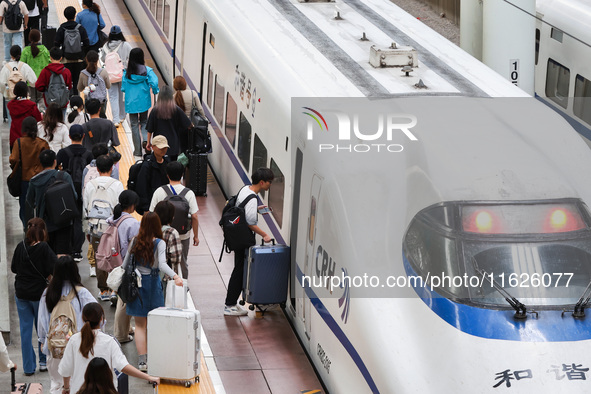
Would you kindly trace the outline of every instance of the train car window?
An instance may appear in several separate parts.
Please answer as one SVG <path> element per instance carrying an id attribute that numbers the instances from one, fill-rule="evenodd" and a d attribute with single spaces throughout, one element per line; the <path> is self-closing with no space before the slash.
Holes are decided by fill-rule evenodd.
<path id="1" fill-rule="evenodd" d="M 316 213 L 316 200 L 314 196 L 312 196 L 311 203 L 310 213 L 310 217 L 308 233 L 308 240 L 310 245 L 312 245 L 314 240 L 315 219 Z"/>
<path id="2" fill-rule="evenodd" d="M 162 27 L 161 18 L 162 20 L 162 14 L 163 0 L 156 0 L 156 9 L 154 15 L 155 19 L 160 27 Z"/>
<path id="3" fill-rule="evenodd" d="M 210 109 L 212 108 L 213 87 L 213 71 L 210 64 L 209 68 L 208 79 L 208 85 L 207 100 L 207 104 Z"/>
<path id="4" fill-rule="evenodd" d="M 545 92 L 547 97 L 561 106 L 566 109 L 568 104 L 568 98 L 570 74 L 570 70 L 559 63 L 549 58 L 547 68 L 546 87 Z"/>
<path id="5" fill-rule="evenodd" d="M 150 6 L 150 10 L 153 15 L 157 14 L 156 13 L 156 4 L 157 0 L 151 0 Z"/>
<path id="6" fill-rule="evenodd" d="M 587 79 L 580 75 L 577 75 L 575 82 L 575 95 L 573 109 L 575 115 L 587 123 L 591 125 L 591 81 Z"/>
<path id="7" fill-rule="evenodd" d="M 236 131 L 237 124 L 237 106 L 235 102 L 230 93 L 227 93 L 226 113 L 225 122 L 225 133 L 228 140 L 233 149 L 235 147 Z"/>
<path id="8" fill-rule="evenodd" d="M 551 30 L 551 38 L 555 39 L 557 41 L 562 43 L 563 41 L 563 32 L 557 29 L 553 28 Z"/>
<path id="9" fill-rule="evenodd" d="M 163 19 L 162 27 L 163 31 L 167 38 L 170 38 L 169 34 L 170 32 L 170 5 L 168 1 L 169 0 L 165 0 L 164 2 Z"/>
<path id="10" fill-rule="evenodd" d="M 252 169 L 251 173 L 257 169 L 261 167 L 267 167 L 267 150 L 265 146 L 257 134 L 255 133 L 253 153 L 253 162 Z M 261 195 L 264 200 L 265 195 L 265 191 L 261 191 Z"/>
<path id="11" fill-rule="evenodd" d="M 240 118 L 238 140 L 238 145 L 237 149 L 239 158 L 246 169 L 247 173 L 249 172 L 251 141 L 252 129 L 250 124 L 241 111 L 240 114 Z"/>
<path id="12" fill-rule="evenodd" d="M 541 33 L 539 29 L 536 29 L 535 54 L 535 65 L 537 65 L 538 64 L 539 54 L 540 43 Z"/>
<path id="13" fill-rule="evenodd" d="M 269 191 L 268 205 L 273 209 L 272 214 L 281 229 L 282 222 L 284 202 L 285 182 L 285 178 L 282 172 L 277 165 L 275 161 L 272 158 L 270 167 L 273 172 L 275 177 L 272 185 Z"/>
<path id="14" fill-rule="evenodd" d="M 218 77 L 216 74 L 216 85 L 214 99 L 214 106 L 213 110 L 214 112 L 214 116 L 221 128 L 224 118 L 224 107 L 225 89 L 222 85 L 218 83 Z"/>

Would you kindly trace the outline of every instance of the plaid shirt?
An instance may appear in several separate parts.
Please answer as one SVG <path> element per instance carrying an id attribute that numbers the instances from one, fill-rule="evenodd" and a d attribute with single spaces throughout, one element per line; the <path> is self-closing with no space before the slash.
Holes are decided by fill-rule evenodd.
<path id="1" fill-rule="evenodd" d="M 169 226 L 163 226 L 163 239 L 167 246 L 166 253 L 167 259 L 167 263 L 175 272 L 179 273 L 178 267 L 182 257 L 182 246 L 179 234 L 177 230 Z"/>

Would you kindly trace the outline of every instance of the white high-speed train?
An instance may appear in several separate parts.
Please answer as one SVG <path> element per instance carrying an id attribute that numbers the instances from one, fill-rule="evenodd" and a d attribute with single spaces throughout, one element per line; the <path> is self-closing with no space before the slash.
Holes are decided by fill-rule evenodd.
<path id="1" fill-rule="evenodd" d="M 563 114 L 568 121 L 582 136 L 591 141 L 591 34 L 589 27 L 591 20 L 591 3 L 584 0 L 536 0 L 537 20 L 536 25 L 535 92 L 545 103 Z"/>
<path id="2" fill-rule="evenodd" d="M 336 393 L 361 392 L 457 393 L 496 392 L 509 389 L 516 392 L 590 392 L 591 318 L 584 316 L 591 275 L 591 178 L 587 174 L 591 159 L 588 148 L 564 119 L 386 0 L 340 0 L 333 2 L 286 0 L 132 0 L 125 1 L 169 84 L 176 73 L 184 75 L 191 86 L 202 93 L 203 104 L 215 132 L 210 164 L 227 196 L 235 193 L 257 167 L 270 166 L 277 176 L 269 192 L 259 198 L 274 209 L 263 223 L 279 242 L 292 246 L 291 286 L 286 311 L 328 391 Z"/>

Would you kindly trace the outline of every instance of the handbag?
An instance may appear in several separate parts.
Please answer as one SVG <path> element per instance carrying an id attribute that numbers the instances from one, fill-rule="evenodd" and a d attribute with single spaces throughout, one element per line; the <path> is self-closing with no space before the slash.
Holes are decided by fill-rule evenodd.
<path id="1" fill-rule="evenodd" d="M 125 271 L 122 266 L 118 266 L 113 269 L 108 275 L 107 279 L 107 283 L 108 287 L 115 291 L 119 289 L 122 283 L 122 279 Z"/>
<path id="2" fill-rule="evenodd" d="M 120 161 L 122 156 L 121 155 L 115 148 L 114 146 L 110 145 L 108 148 L 108 153 L 109 157 L 113 160 L 113 163 L 116 163 Z"/>
<path id="3" fill-rule="evenodd" d="M 97 16 L 97 27 L 98 43 L 100 47 L 104 46 L 105 44 L 108 40 L 108 35 L 102 31 L 99 27 L 100 25 L 100 21 L 98 13 Z"/>
<path id="4" fill-rule="evenodd" d="M 14 197 L 20 197 L 22 190 L 22 158 L 21 143 L 20 138 L 17 140 L 19 151 L 19 161 L 7 179 L 7 183 L 10 195 Z"/>
<path id="5" fill-rule="evenodd" d="M 189 134 L 189 151 L 193 153 L 211 153 L 212 144 L 211 141 L 211 137 L 208 126 L 209 126 L 209 121 L 200 114 L 197 108 L 194 104 L 193 95 L 193 91 L 191 91 L 191 104 L 192 106 L 190 119 L 192 124 Z"/>
<path id="6" fill-rule="evenodd" d="M 132 254 L 130 255 L 131 261 L 126 267 L 122 276 L 121 283 L 117 291 L 118 295 L 124 303 L 130 303 L 134 301 L 139 297 L 141 303 L 141 299 L 140 292 L 138 282 L 138 274 L 136 270 L 135 256 Z"/>

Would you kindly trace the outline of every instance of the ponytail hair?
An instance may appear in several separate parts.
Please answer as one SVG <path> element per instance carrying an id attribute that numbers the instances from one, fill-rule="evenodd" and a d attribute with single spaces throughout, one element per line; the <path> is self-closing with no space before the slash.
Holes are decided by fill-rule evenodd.
<path id="1" fill-rule="evenodd" d="M 184 112 L 185 110 L 185 104 L 184 99 L 182 93 L 182 91 L 186 90 L 187 86 L 187 84 L 185 78 L 181 76 L 178 76 L 174 78 L 173 83 L 173 87 L 176 92 L 174 96 L 174 100 L 178 107 L 179 106 Z"/>
<path id="2" fill-rule="evenodd" d="M 68 115 L 68 121 L 71 125 L 79 114 L 78 109 L 84 108 L 84 104 L 82 98 L 78 95 L 74 95 L 70 97 L 70 107 L 72 110 Z"/>
<path id="3" fill-rule="evenodd" d="M 37 57 L 40 51 L 38 47 L 41 38 L 39 29 L 31 29 L 28 37 L 30 42 L 31 52 L 33 58 Z"/>
<path id="4" fill-rule="evenodd" d="M 114 208 L 113 214 L 113 219 L 116 220 L 120 218 L 123 211 L 128 209 L 133 206 L 137 206 L 139 203 L 139 198 L 138 194 L 134 191 L 130 190 L 125 190 L 119 194 L 119 202 Z"/>
<path id="5" fill-rule="evenodd" d="M 93 330 L 100 327 L 101 321 L 104 317 L 104 312 L 100 304 L 93 302 L 84 306 L 82 313 L 82 317 L 84 324 L 81 330 L 81 342 L 79 351 L 85 358 L 89 358 L 89 354 L 95 355 L 93 350 L 95 338 Z"/>

